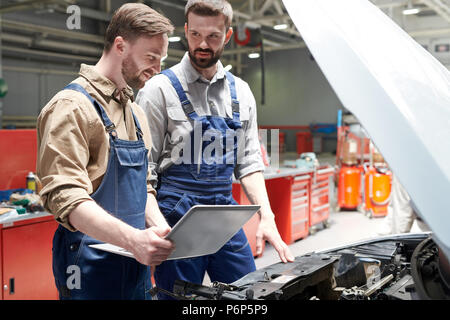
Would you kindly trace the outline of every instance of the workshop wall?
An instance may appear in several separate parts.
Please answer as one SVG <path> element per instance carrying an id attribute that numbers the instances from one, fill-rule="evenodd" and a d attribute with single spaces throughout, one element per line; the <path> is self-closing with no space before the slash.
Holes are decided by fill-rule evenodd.
<path id="1" fill-rule="evenodd" d="M 41 110 L 51 98 L 55 94 L 76 77 L 79 69 L 79 63 L 73 63 L 49 56 L 47 57 L 41 56 L 38 62 L 28 57 L 27 52 L 14 52 L 4 51 L 2 60 L 3 76 L 7 83 L 9 88 L 9 92 L 3 100 L 3 114 L 7 116 L 37 116 Z M 37 10 L 21 11 L 5 14 L 1 17 L 5 21 L 12 21 L 29 25 L 39 25 L 63 30 L 67 29 L 66 25 L 67 15 L 63 12 L 55 12 L 52 10 Z M 99 22 L 88 19 L 82 19 L 80 32 L 87 33 L 102 33 L 104 28 Z M 83 1 L 79 5 L 95 8 L 96 4 L 91 2 Z M 41 38 L 45 38 L 45 35 L 36 34 L 35 41 L 38 43 Z M 76 46 L 77 41 L 70 42 Z M 97 46 L 101 49 L 101 44 Z"/>
<path id="2" fill-rule="evenodd" d="M 307 49 L 297 49 L 265 53 L 265 105 L 261 105 L 261 67 L 259 59 L 250 60 L 246 62 L 249 66 L 241 77 L 248 82 L 254 94 L 258 107 L 258 121 L 260 125 L 308 125 L 313 122 L 323 122 L 336 123 L 337 110 L 341 108 L 341 104 L 331 87 Z"/>
<path id="3" fill-rule="evenodd" d="M 3 114 L 13 116 L 37 116 L 41 110 L 53 96 L 76 77 L 78 71 L 78 67 L 72 69 L 64 68 L 52 64 L 48 64 L 20 61 L 20 70 L 16 61 L 5 58 L 3 61 L 3 75 L 8 84 L 9 92 L 3 100 Z M 62 72 L 68 74 L 52 74 Z"/>
<path id="4" fill-rule="evenodd" d="M 261 64 L 259 59 L 248 59 L 245 63 L 249 66 L 241 77 L 248 82 L 254 94 L 258 108 L 258 125 L 275 126 L 292 126 L 309 125 L 313 123 L 337 123 L 337 111 L 343 107 L 341 103 L 308 50 L 306 48 L 265 53 L 265 104 L 261 105 Z M 287 151 L 295 151 L 296 140 L 295 131 L 288 131 L 285 138 Z M 331 152 L 335 150 L 335 140 L 332 145 L 326 146 L 324 151 Z"/>
<path id="5" fill-rule="evenodd" d="M 36 63 L 36 57 L 30 58 L 26 53 L 16 52 L 3 52 L 3 76 L 8 84 L 9 91 L 6 97 L 0 101 L 3 106 L 3 114 L 9 116 L 37 116 L 50 99 L 67 84 L 77 77 L 80 66 L 80 62 L 72 62 L 60 58 L 40 56 Z M 4 14 L 1 18 L 7 21 L 13 21 L 30 25 L 36 25 L 45 26 L 62 30 L 67 30 L 66 21 L 68 16 L 65 12 L 35 9 L 37 10 L 22 11 Z M 102 22 L 88 18 L 82 17 L 80 25 L 81 29 L 73 31 L 90 34 L 104 35 L 106 25 Z M 155 3 L 152 7 L 170 17 L 178 25 L 182 25 L 184 21 L 184 11 L 168 7 Z M 88 8 L 98 10 L 98 4 L 92 1 L 83 0 L 77 1 L 77 5 Z M 112 0 L 111 5 L 111 11 L 115 10 L 127 1 L 119 0 Z M 68 41 L 75 46 L 79 41 L 63 39 L 63 43 Z M 87 64 L 95 64 L 96 59 L 94 58 L 89 61 L 83 61 Z M 97 44 L 100 54 L 103 44 Z M 39 42 L 40 36 L 36 35 L 35 41 Z M 174 32 L 179 35 L 183 30 Z M 178 46 L 182 49 L 182 43 Z"/>
<path id="6" fill-rule="evenodd" d="M 261 68 L 259 59 L 243 61 L 248 67 L 244 70 L 242 78 L 248 82 L 254 94 L 258 107 L 258 124 L 263 125 L 308 125 L 312 123 L 335 123 L 338 109 L 343 107 L 307 49 L 297 49 L 266 53 L 265 61 L 265 75 L 266 83 L 265 104 L 261 106 Z M 10 89 L 8 94 L 3 100 L 3 111 L 5 115 L 18 116 L 37 116 L 41 110 L 54 95 L 77 76 L 79 65 L 65 65 L 49 63 L 39 63 L 28 61 L 19 61 L 9 58 L 3 59 L 4 77 L 8 83 Z M 295 151 L 295 132 L 287 132 L 286 143 L 289 151 Z M 333 146 L 329 146 L 326 151 L 332 151 Z M 17 71 L 18 65 L 23 70 Z M 62 72 L 67 74 L 54 74 Z"/>

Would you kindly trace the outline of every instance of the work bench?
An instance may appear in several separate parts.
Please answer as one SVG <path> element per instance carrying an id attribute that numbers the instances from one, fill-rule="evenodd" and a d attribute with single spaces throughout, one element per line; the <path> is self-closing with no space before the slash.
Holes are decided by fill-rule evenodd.
<path id="1" fill-rule="evenodd" d="M 43 300 L 59 298 L 57 292 L 52 271 L 52 241 L 54 233 L 57 227 L 57 223 L 51 214 L 44 212 L 37 212 L 5 217 L 0 221 L 0 278 L 2 287 L 0 296 L 1 300 L 32 300 L 36 299 Z M 0 190 L 11 190 L 26 187 L 26 177 L 28 173 L 36 171 L 37 139 L 36 129 L 30 130 L 0 130 L 0 150 L 5 151 L 0 159 Z"/>
<path id="2" fill-rule="evenodd" d="M 1 295 L 1 300 L 53 300 L 58 299 L 58 295 L 52 271 L 52 241 L 54 233 L 57 227 L 57 223 L 52 215 L 44 212 L 38 213 L 28 213 L 3 220 L 0 226 L 0 277 L 2 286 Z"/>

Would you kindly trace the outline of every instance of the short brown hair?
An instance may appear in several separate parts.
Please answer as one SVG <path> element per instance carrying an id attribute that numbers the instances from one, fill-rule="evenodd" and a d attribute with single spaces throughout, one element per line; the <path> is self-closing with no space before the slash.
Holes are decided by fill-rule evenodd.
<path id="1" fill-rule="evenodd" d="M 111 48 L 114 41 L 117 36 L 121 36 L 126 40 L 131 42 L 142 36 L 153 36 L 161 34 L 170 34 L 174 31 L 174 27 L 170 20 L 148 6 L 141 3 L 126 3 L 116 10 L 107 29 L 105 37 L 104 49 L 107 53 Z"/>
<path id="2" fill-rule="evenodd" d="M 185 7 L 185 18 L 188 23 L 188 13 L 192 12 L 200 16 L 218 16 L 222 13 L 225 17 L 225 23 L 226 29 L 230 28 L 232 22 L 233 16 L 233 11 L 231 5 L 228 1 L 224 0 L 188 0 L 188 1 Z"/>

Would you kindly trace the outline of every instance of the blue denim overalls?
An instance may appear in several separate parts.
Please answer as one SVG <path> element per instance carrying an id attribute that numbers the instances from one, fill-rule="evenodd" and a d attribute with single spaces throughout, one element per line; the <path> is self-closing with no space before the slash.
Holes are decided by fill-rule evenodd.
<path id="1" fill-rule="evenodd" d="M 191 131 L 191 148 L 190 163 L 173 164 L 161 174 L 157 198 L 161 211 L 171 227 L 193 206 L 198 204 L 207 205 L 237 205 L 236 201 L 232 197 L 232 177 L 237 159 L 237 137 L 232 134 L 243 127 L 240 121 L 239 101 L 237 100 L 234 77 L 230 72 L 226 73 L 231 95 L 233 118 L 224 118 L 217 115 L 205 116 L 199 116 L 195 111 L 175 73 L 169 69 L 161 72 L 169 78 L 177 93 L 184 111 L 193 124 L 193 128 L 199 128 L 202 135 L 201 158 L 193 145 L 199 141 L 194 141 L 198 136 L 194 137 L 195 133 Z M 156 267 L 155 276 L 156 287 L 173 292 L 173 283 L 178 279 L 201 284 L 206 270 L 212 281 L 227 283 L 233 282 L 256 269 L 252 253 L 243 229 L 242 229 L 215 254 L 201 257 L 166 261 Z M 220 138 L 221 150 L 217 153 L 209 148 L 210 158 L 203 157 L 214 139 Z M 171 299 L 168 295 L 159 292 L 158 299 Z"/>
<path id="2" fill-rule="evenodd" d="M 133 259 L 91 248 L 88 246 L 100 242 L 80 232 L 72 232 L 60 225 L 55 233 L 53 241 L 53 270 L 57 287 L 61 299 L 111 299 L 115 300 L 124 299 L 150 299 L 151 280 L 149 267 L 141 264 Z M 148 167 L 147 150 L 144 143 L 140 126 L 134 114 L 133 115 L 137 131 L 138 141 L 118 140 L 114 125 L 110 120 L 101 106 L 80 85 L 72 83 L 65 87 L 66 90 L 73 90 L 83 93 L 92 103 L 101 117 L 109 136 L 110 142 L 110 153 L 107 170 L 99 187 L 91 196 L 103 209 L 119 219 L 136 228 L 145 229 L 145 209 L 147 197 L 146 179 Z M 79 268 L 79 286 L 74 278 L 76 274 L 73 268 Z"/>

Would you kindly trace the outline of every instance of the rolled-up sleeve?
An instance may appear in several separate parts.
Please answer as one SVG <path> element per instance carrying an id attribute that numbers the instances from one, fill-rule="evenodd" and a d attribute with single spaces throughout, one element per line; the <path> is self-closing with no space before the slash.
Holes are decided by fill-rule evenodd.
<path id="1" fill-rule="evenodd" d="M 257 113 L 256 102 L 247 83 L 242 81 L 242 85 L 241 108 L 248 108 L 248 111 L 243 111 L 249 113 L 248 123 L 244 129 L 242 147 L 242 155 L 240 157 L 241 151 L 238 150 L 238 162 L 234 172 L 236 178 L 240 179 L 249 174 L 260 171 L 264 171 L 264 164 L 262 160 L 261 150 L 259 138 L 257 119 Z"/>
<path id="2" fill-rule="evenodd" d="M 38 138 L 37 175 L 42 187 L 40 194 L 46 209 L 55 216 L 56 220 L 71 231 L 76 231 L 74 227 L 70 225 L 68 218 L 71 211 L 80 203 L 92 199 L 89 195 L 92 191 L 92 184 L 86 168 L 90 159 L 89 154 L 89 140 L 91 124 L 88 117 L 75 101 L 63 99 L 58 100 L 47 108 L 39 115 L 37 124 Z"/>

